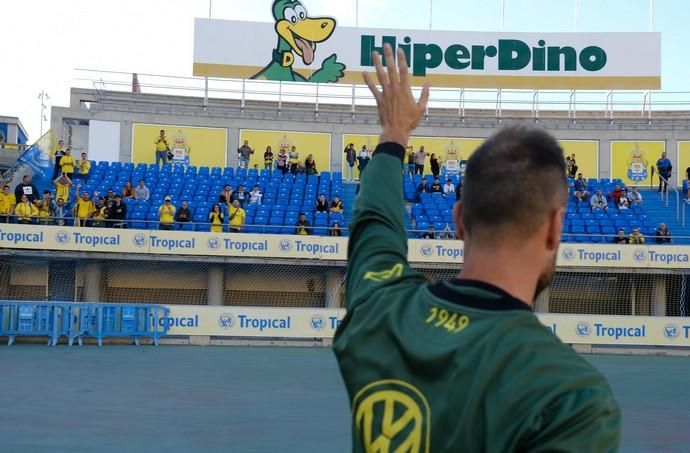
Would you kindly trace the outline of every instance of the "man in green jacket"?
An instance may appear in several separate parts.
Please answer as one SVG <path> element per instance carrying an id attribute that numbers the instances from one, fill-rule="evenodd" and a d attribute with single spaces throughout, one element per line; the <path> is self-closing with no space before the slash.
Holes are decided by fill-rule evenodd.
<path id="1" fill-rule="evenodd" d="M 464 266 L 457 279 L 433 284 L 408 265 L 406 233 L 404 227 L 401 163 L 409 137 L 424 113 L 429 94 L 427 84 L 418 103 L 413 98 L 405 55 L 399 50 L 396 70 L 392 48 L 384 46 L 387 68 L 384 72 L 379 54 L 373 55 L 381 91 L 367 73 L 365 79 L 377 101 L 382 129 L 380 143 L 361 181 L 350 231 L 346 292 L 347 314 L 336 335 L 334 348 L 352 405 L 353 452 L 372 452 L 605 452 L 617 450 L 620 433 L 620 410 L 604 377 L 540 323 L 531 310 L 535 297 L 551 282 L 559 245 L 567 191 L 561 148 L 551 136 L 537 129 L 507 128 L 487 140 L 470 158 L 463 183 L 463 198 L 453 209 L 457 233 L 464 242 Z"/>

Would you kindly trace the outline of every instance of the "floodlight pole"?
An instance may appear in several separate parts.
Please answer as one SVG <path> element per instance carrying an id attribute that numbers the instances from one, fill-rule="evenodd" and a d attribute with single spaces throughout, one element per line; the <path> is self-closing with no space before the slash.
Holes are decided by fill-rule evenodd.
<path id="1" fill-rule="evenodd" d="M 429 0 L 429 30 L 433 29 L 432 28 L 433 16 L 433 0 Z"/>
<path id="2" fill-rule="evenodd" d="M 355 0 L 355 15 L 356 13 L 355 24 L 357 28 L 359 25 L 359 0 Z"/>
<path id="3" fill-rule="evenodd" d="M 653 0 L 649 0 L 649 32 L 652 32 L 653 30 Z"/>
<path id="4" fill-rule="evenodd" d="M 45 116 L 44 113 L 47 107 L 45 101 L 49 100 L 50 98 L 48 94 L 48 93 L 43 90 L 38 94 L 38 100 L 39 98 L 41 104 L 40 115 L 40 133 L 39 137 L 43 137 L 43 124 L 45 120 Z"/>
<path id="5" fill-rule="evenodd" d="M 501 0 L 501 31 L 505 31 L 505 9 L 506 5 L 505 4 L 505 0 Z"/>
<path id="6" fill-rule="evenodd" d="M 579 27 L 579 0 L 574 0 L 574 31 L 577 32 Z"/>

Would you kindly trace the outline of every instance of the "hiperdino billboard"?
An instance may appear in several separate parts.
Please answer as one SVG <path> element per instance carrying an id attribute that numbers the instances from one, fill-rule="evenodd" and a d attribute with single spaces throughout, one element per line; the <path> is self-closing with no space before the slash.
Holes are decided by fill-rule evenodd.
<path id="1" fill-rule="evenodd" d="M 522 33 L 464 32 L 351 28 L 338 26 L 334 17 L 314 17 L 307 12 L 306 6 L 292 0 L 276 0 L 273 5 L 274 22 L 270 23 L 195 19 L 194 75 L 201 76 L 326 83 L 362 83 L 361 71 L 372 71 L 371 51 L 381 49 L 385 42 L 405 52 L 416 84 L 420 85 L 425 77 L 435 86 L 456 87 L 554 89 L 659 89 L 661 84 L 660 71 L 660 33 Z"/>

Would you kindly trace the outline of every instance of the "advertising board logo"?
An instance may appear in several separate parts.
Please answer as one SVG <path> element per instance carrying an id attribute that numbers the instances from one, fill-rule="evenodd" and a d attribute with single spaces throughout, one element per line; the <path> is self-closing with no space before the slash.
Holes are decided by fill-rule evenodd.
<path id="1" fill-rule="evenodd" d="M 391 446 L 399 446 L 395 451 L 402 451 L 414 453 L 428 453 L 430 449 L 430 410 L 427 400 L 419 390 L 407 382 L 396 380 L 383 380 L 371 383 L 358 392 L 353 400 L 354 424 L 364 444 L 364 451 L 371 451 L 386 452 L 391 451 Z"/>
<path id="2" fill-rule="evenodd" d="M 64 245 L 70 242 L 70 235 L 69 231 L 61 230 L 55 233 L 55 240 L 60 244 Z"/>
<path id="3" fill-rule="evenodd" d="M 663 334 L 665 338 L 669 339 L 670 340 L 675 340 L 680 334 L 680 330 L 677 324 L 667 324 L 664 328 Z"/>
<path id="4" fill-rule="evenodd" d="M 291 251 L 292 249 L 292 241 L 287 239 L 282 239 L 284 240 L 281 240 L 279 245 L 280 249 L 281 252 L 286 253 Z"/>
<path id="5" fill-rule="evenodd" d="M 235 322 L 234 316 L 230 313 L 224 313 L 219 316 L 218 322 L 219 326 L 223 329 L 228 329 L 232 328 Z"/>
<path id="6" fill-rule="evenodd" d="M 146 236 L 142 233 L 139 233 L 135 234 L 132 240 L 134 246 L 138 248 L 144 248 L 146 245 L 147 241 Z"/>
<path id="7" fill-rule="evenodd" d="M 567 260 L 568 261 L 572 261 L 576 258 L 576 253 L 574 249 L 570 247 L 567 247 L 563 249 L 562 254 L 563 259 Z"/>
<path id="8" fill-rule="evenodd" d="M 310 323 L 311 329 L 318 332 L 323 330 L 325 326 L 325 318 L 322 316 L 317 314 L 317 315 L 312 316 Z"/>
<path id="9" fill-rule="evenodd" d="M 576 334 L 581 337 L 585 337 L 590 336 L 592 332 L 592 329 L 591 324 L 585 321 L 580 321 L 576 326 Z"/>
<path id="10" fill-rule="evenodd" d="M 433 246 L 429 244 L 425 243 L 420 246 L 420 254 L 425 257 L 431 257 L 433 254 Z"/>
<path id="11" fill-rule="evenodd" d="M 216 250 L 220 248 L 220 241 L 218 237 L 213 236 L 213 237 L 208 238 L 207 244 L 208 248 L 212 250 Z"/>
<path id="12" fill-rule="evenodd" d="M 637 262 L 643 262 L 647 260 L 647 252 L 643 249 L 636 249 L 633 253 L 633 259 Z"/>

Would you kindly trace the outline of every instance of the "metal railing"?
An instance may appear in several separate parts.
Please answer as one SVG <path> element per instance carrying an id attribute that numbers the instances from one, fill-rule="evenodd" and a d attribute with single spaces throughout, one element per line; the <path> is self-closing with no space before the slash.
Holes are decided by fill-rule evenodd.
<path id="1" fill-rule="evenodd" d="M 660 174 L 655 166 L 652 166 L 652 170 L 657 173 L 657 175 L 665 184 L 666 190 L 660 192 L 661 199 L 662 199 L 667 207 L 669 207 L 669 191 L 675 192 L 676 198 L 676 221 L 681 222 L 682 226 L 685 227 L 685 203 L 680 202 L 681 197 L 680 192 L 676 187 L 672 186 L 668 179 L 664 177 Z M 682 203 L 682 213 L 681 210 L 681 205 Z"/>
<path id="2" fill-rule="evenodd" d="M 524 90 L 450 88 L 433 88 L 428 108 L 456 111 L 459 118 L 464 119 L 470 109 L 483 111 L 483 116 L 491 115 L 500 120 L 505 114 L 505 110 L 522 111 L 536 122 L 541 118 L 561 114 L 573 122 L 586 111 L 593 118 L 598 116 L 611 122 L 618 119 L 636 119 L 651 123 L 655 112 L 674 110 L 676 117 L 681 117 L 680 111 L 687 111 L 686 119 L 690 119 L 690 92 L 646 91 Z M 140 88 L 147 94 L 175 95 L 185 97 L 184 105 L 194 105 L 202 109 L 219 108 L 218 100 L 234 100 L 239 102 L 242 112 L 250 101 L 274 102 L 279 112 L 289 103 L 310 105 L 315 116 L 322 112 L 325 104 L 348 106 L 353 116 L 358 114 L 358 107 L 375 105 L 375 101 L 366 86 L 350 84 L 318 84 L 242 79 L 226 79 L 150 74 L 138 74 Z M 112 101 L 112 92 L 131 92 L 132 73 L 86 69 L 75 69 L 75 85 L 79 88 L 93 89 L 98 102 Z"/>

